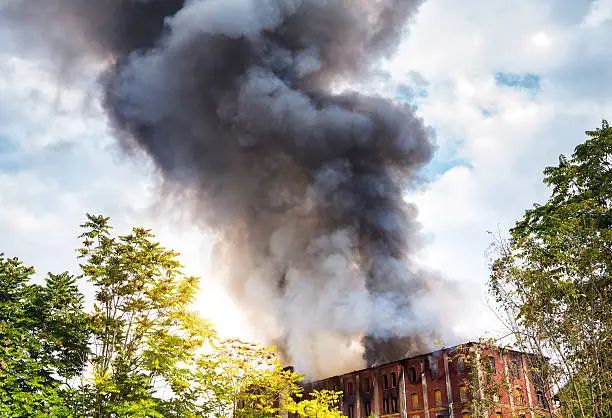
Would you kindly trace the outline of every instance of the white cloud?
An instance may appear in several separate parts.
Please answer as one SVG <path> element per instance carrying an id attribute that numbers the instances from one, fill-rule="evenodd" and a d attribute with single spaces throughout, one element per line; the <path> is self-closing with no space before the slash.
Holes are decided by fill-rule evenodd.
<path id="1" fill-rule="evenodd" d="M 584 20 L 584 25 L 594 27 L 599 25 L 612 19 L 612 0 L 595 0 L 592 4 L 591 9 L 589 13 Z"/>
<path id="2" fill-rule="evenodd" d="M 543 48 L 547 48 L 551 46 L 552 44 L 552 39 L 544 32 L 538 32 L 533 36 L 532 40 L 533 44 L 537 47 Z"/>
<path id="3" fill-rule="evenodd" d="M 201 276 L 203 290 L 198 298 L 198 305 L 204 314 L 218 324 L 222 334 L 250 336 L 237 309 L 226 296 L 221 285 L 210 276 L 209 259 L 212 237 L 204 232 L 186 226 L 185 221 L 176 217 L 181 213 L 159 212 L 155 200 L 156 178 L 149 165 L 142 159 L 131 160 L 122 156 L 114 145 L 101 110 L 88 96 L 95 92 L 87 90 L 93 83 L 87 80 L 76 88 L 61 87 L 53 76 L 34 63 L 0 53 L 0 137 L 0 251 L 36 267 L 38 281 L 48 272 L 70 271 L 79 274 L 75 250 L 79 245 L 79 225 L 85 218 L 85 213 L 103 214 L 109 216 L 119 232 L 126 232 L 132 226 L 141 225 L 152 228 L 164 245 L 180 252 L 186 273 Z M 93 290 L 86 284 L 82 284 L 90 302 Z"/>
<path id="4" fill-rule="evenodd" d="M 575 145 L 584 140 L 584 130 L 595 128 L 612 108 L 612 100 L 599 93 L 611 83 L 604 83 L 612 53 L 605 50 L 610 29 L 583 25 L 595 13 L 587 2 L 564 2 L 569 9 L 564 13 L 559 12 L 560 1 L 534 2 L 476 1 L 460 5 L 446 0 L 433 0 L 425 4 L 410 37 L 402 48 L 393 67 L 395 78 L 400 79 L 411 71 L 417 71 L 429 84 L 427 100 L 419 105 L 419 113 L 437 130 L 441 153 L 455 155 L 470 166 L 454 167 L 410 197 L 419 207 L 424 229 L 431 242 L 422 255 L 423 261 L 466 286 L 467 300 L 478 306 L 457 326 L 472 337 L 497 327 L 495 319 L 483 301 L 488 275 L 485 252 L 492 239 L 486 231 L 507 230 L 532 204 L 546 199 L 547 192 L 541 180 L 544 166 L 556 164 L 559 153 L 571 154 Z M 541 91 L 537 92 L 497 85 L 494 76 L 499 71 L 513 73 L 535 73 L 541 78 Z"/>

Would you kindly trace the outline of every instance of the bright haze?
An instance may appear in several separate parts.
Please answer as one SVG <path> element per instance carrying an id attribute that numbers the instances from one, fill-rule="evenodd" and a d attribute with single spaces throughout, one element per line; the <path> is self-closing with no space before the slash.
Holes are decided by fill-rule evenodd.
<path id="1" fill-rule="evenodd" d="M 231 298 L 247 314 L 251 325 L 266 343 L 276 345 L 285 360 L 313 378 L 390 360 L 427 350 L 444 330 L 424 301 L 435 301 L 435 289 L 445 288 L 440 276 L 418 268 L 411 260 L 420 243 L 417 207 L 405 200 L 406 191 L 435 153 L 430 132 L 410 107 L 382 97 L 338 88 L 342 85 L 366 81 L 375 74 L 379 61 L 392 55 L 421 3 L 417 0 L 47 0 L 34 8 L 25 1 L 6 2 L 3 11 L 23 44 L 71 71 L 65 73 L 63 82 L 70 85 L 72 75 L 93 61 L 104 64 L 100 75 L 101 101 L 118 144 L 129 155 L 146 154 L 165 182 L 160 196 L 186 209 L 195 225 L 215 231 L 219 241 L 212 258 Z"/>

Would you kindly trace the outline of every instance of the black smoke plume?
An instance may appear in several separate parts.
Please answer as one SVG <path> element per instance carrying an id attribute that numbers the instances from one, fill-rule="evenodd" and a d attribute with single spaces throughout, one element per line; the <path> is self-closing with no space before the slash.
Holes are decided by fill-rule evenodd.
<path id="1" fill-rule="evenodd" d="M 297 368 L 314 376 L 348 367 L 349 341 L 358 340 L 369 363 L 391 360 L 425 348 L 434 323 L 421 314 L 433 277 L 416 272 L 409 261 L 418 243 L 417 209 L 404 201 L 404 189 L 432 156 L 432 146 L 422 122 L 410 108 L 382 98 L 339 89 L 343 82 L 365 80 L 379 61 L 392 53 L 421 0 L 45 0 L 41 2 L 14 0 L 5 4 L 3 12 L 30 41 L 38 38 L 75 65 L 85 57 L 110 63 L 102 77 L 103 103 L 121 146 L 128 150 L 142 150 L 152 159 L 172 193 L 175 205 L 187 208 L 197 221 L 219 233 L 220 243 L 216 255 L 231 293 L 267 339 L 274 342 Z"/>

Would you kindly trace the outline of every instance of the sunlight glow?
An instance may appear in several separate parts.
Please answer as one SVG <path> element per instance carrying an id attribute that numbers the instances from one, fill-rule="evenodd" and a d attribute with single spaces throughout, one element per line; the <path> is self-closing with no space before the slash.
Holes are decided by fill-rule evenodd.
<path id="1" fill-rule="evenodd" d="M 533 45 L 540 48 L 546 48 L 550 47 L 552 43 L 552 39 L 544 32 L 538 32 L 533 36 L 532 41 Z"/>

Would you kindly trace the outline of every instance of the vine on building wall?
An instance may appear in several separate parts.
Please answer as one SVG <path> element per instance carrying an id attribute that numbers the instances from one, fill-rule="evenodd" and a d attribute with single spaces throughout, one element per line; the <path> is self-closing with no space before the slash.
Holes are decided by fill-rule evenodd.
<path id="1" fill-rule="evenodd" d="M 487 418 L 493 415 L 500 399 L 500 393 L 502 386 L 495 378 L 496 372 L 495 366 L 490 359 L 489 354 L 499 351 L 493 340 L 485 340 L 481 339 L 478 343 L 472 343 L 458 346 L 458 350 L 466 366 L 467 376 L 465 384 L 468 388 L 470 398 L 468 404 L 472 417 L 483 418 Z"/>

